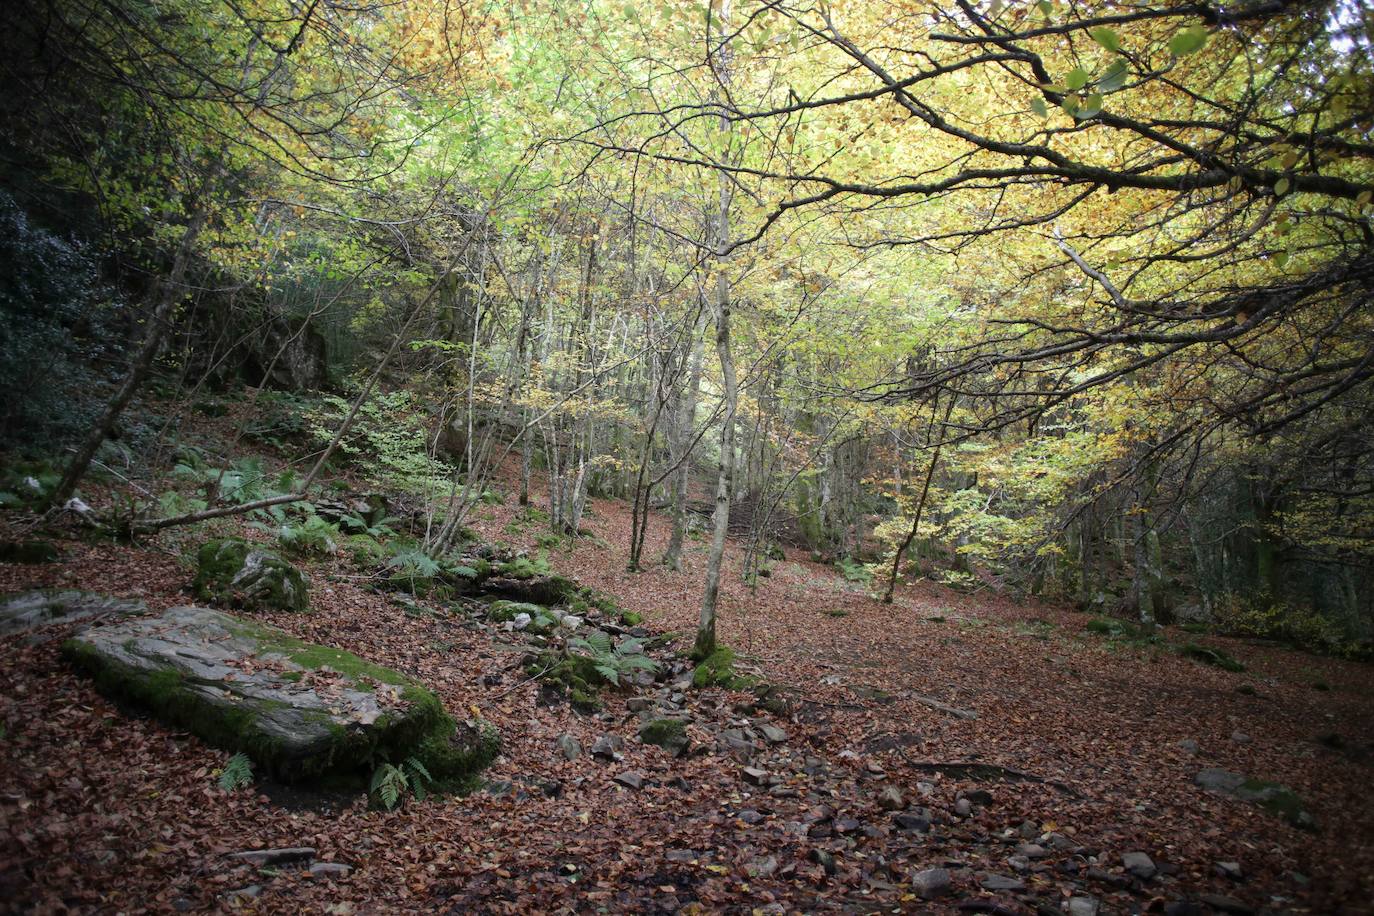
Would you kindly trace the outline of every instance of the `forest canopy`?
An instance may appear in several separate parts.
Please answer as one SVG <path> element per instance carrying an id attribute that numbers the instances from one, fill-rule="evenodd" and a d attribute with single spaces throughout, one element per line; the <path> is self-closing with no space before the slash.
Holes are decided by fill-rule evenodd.
<path id="1" fill-rule="evenodd" d="M 1374 632 L 1374 79 L 1371 8 L 1359 1 L 1180 3 L 665 2 L 217 0 L 13 0 L 0 13 L 3 136 L 0 140 L 0 437 L 11 458 L 51 462 L 44 498 L 55 511 L 76 503 L 129 536 L 303 499 L 331 469 L 365 465 L 421 502 L 428 521 L 418 549 L 435 558 L 452 549 L 503 467 L 517 467 L 522 505 L 542 480 L 551 535 L 577 537 L 589 495 L 623 497 L 635 507 L 628 567 L 679 563 L 685 537 L 709 529 L 710 551 L 697 651 L 710 655 L 725 538 L 744 537 L 754 583 L 780 543 L 801 546 L 890 596 L 899 577 L 926 576 L 960 589 L 1032 593 L 1147 622 L 1206 622 L 1341 653 L 1366 652 Z M 246 390 L 256 418 L 238 432 L 288 457 L 298 477 L 275 490 L 183 498 L 169 482 L 186 465 L 181 421 L 217 395 Z M 113 467 L 141 482 L 134 505 L 102 504 L 93 481 Z M 643 556 L 651 507 L 668 509 L 673 530 L 666 556 Z"/>

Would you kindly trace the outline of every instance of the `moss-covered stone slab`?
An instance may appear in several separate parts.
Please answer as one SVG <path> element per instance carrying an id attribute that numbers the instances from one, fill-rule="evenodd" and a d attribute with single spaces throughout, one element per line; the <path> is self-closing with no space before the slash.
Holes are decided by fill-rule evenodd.
<path id="1" fill-rule="evenodd" d="M 169 725 L 188 730 L 217 747 L 247 753 L 263 771 L 281 781 L 361 786 L 378 764 L 415 757 L 423 763 L 439 788 L 459 788 L 494 757 L 498 746 L 495 731 L 477 724 L 456 725 L 433 694 L 403 675 L 342 650 L 301 641 L 281 631 L 211 609 L 178 606 L 161 615 L 94 628 L 66 642 L 63 652 L 81 669 L 93 676 L 101 692 L 146 710 Z"/>
<path id="2" fill-rule="evenodd" d="M 198 552 L 198 571 L 192 587 L 195 595 L 200 599 L 252 610 L 268 610 L 305 611 L 309 606 L 307 579 L 301 572 L 277 554 L 259 545 L 237 538 L 226 538 L 209 541 Z"/>
<path id="3" fill-rule="evenodd" d="M 1194 781 L 1203 788 L 1224 793 L 1253 803 L 1295 827 L 1306 830 L 1317 830 L 1317 823 L 1299 795 L 1279 783 L 1249 778 L 1242 774 L 1218 768 L 1205 768 L 1197 774 Z"/>
<path id="4" fill-rule="evenodd" d="M 119 617 L 147 613 L 147 606 L 141 602 L 121 599 L 75 590 L 36 590 L 8 596 L 0 597 L 0 636 L 27 633 L 62 624 L 89 623 L 112 617 Z M 40 634 L 31 635 L 31 641 L 40 642 L 46 638 Z"/>

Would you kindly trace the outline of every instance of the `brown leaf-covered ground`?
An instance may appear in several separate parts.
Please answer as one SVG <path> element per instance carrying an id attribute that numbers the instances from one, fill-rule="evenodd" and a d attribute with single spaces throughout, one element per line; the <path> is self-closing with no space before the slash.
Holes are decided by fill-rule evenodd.
<path id="1" fill-rule="evenodd" d="M 719 630 L 747 670 L 796 689 L 789 719 L 742 711 L 748 694 L 709 690 L 690 695 L 696 753 L 679 759 L 633 740 L 638 720 L 613 693 L 600 717 L 542 704 L 500 634 L 448 616 L 413 617 L 341 562 L 312 564 L 314 614 L 263 616 L 304 638 L 340 646 L 424 680 L 458 716 L 479 714 L 499 726 L 504 743 L 487 791 L 380 812 L 358 799 L 317 798 L 266 786 L 225 794 L 215 781 L 226 754 L 150 721 L 123 714 L 62 662 L 56 638 L 35 646 L 15 637 L 1 642 L 0 737 L 0 905 L 17 911 L 496 912 L 1059 912 L 1071 896 L 1094 896 L 1104 913 L 1159 912 L 1210 892 L 1260 912 L 1369 912 L 1374 894 L 1374 798 L 1368 740 L 1374 734 L 1373 669 L 1267 645 L 1208 638 L 1249 666 L 1244 674 L 1207 667 L 1159 647 L 1122 645 L 1082 631 L 1086 616 L 1048 605 L 957 594 L 926 582 L 904 585 L 888 606 L 792 550 L 753 591 L 738 576 L 739 554 L 732 544 Z M 146 600 L 155 610 L 182 602 L 200 532 L 178 532 L 134 546 L 61 538 L 59 563 L 0 566 L 0 592 L 64 585 Z M 704 569 L 704 546 L 693 542 L 682 571 L 624 571 L 630 512 L 622 503 L 596 500 L 586 526 L 598 535 L 550 558 L 555 567 L 612 594 L 656 630 L 692 630 Z M 1306 800 L 1320 831 L 1300 832 L 1252 804 L 1204 792 L 1192 780 L 1202 767 L 1221 767 L 1289 785 Z M 716 748 L 714 733 L 746 720 L 781 725 L 790 738 L 761 752 L 753 764 L 782 779 L 769 793 L 742 779 L 743 760 Z M 347 878 L 331 880 L 288 869 L 260 874 L 225 857 L 237 850 L 300 845 L 356 868 Z M 603 733 L 625 736 L 624 761 L 564 760 L 554 742 L 565 731 L 588 747 Z M 932 813 L 930 833 L 900 831 L 877 799 L 887 785 Z M 518 541 L 537 532 L 508 528 L 515 506 L 487 506 L 475 525 L 486 537 Z M 933 901 L 912 893 L 912 871 L 948 866 L 954 885 Z M 1062 844 L 1019 874 L 1007 859 L 1044 832 Z M 985 771 L 935 771 L 922 763 L 993 763 L 1046 781 L 1007 780 Z M 1149 854 L 1162 874 L 1144 883 L 1123 873 L 1121 854 Z M 1019 876 L 1025 890 L 995 893 L 979 887 L 986 873 Z M 980 788 L 992 798 L 960 818 L 955 797 Z M 668 523 L 654 516 L 645 556 L 661 554 Z M 629 769 L 647 780 L 637 792 L 611 781 Z M 1239 862 L 1243 880 L 1218 875 L 1218 861 Z M 976 719 L 956 718 L 925 701 L 976 712 Z"/>

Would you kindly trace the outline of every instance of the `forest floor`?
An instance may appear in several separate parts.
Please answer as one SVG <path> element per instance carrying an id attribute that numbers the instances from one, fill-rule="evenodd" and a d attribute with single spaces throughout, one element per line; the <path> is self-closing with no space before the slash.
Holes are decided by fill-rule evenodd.
<path id="1" fill-rule="evenodd" d="M 226 754 L 147 719 L 125 716 L 59 659 L 59 642 L 0 641 L 0 832 L 0 906 L 22 911 L 475 912 L 938 912 L 1047 913 L 1370 912 L 1374 893 L 1374 668 L 1270 645 L 1165 631 L 1167 642 L 1216 645 L 1246 664 L 1241 674 L 1207 666 L 1156 644 L 1086 633 L 1087 614 L 985 594 L 962 595 L 928 582 L 905 583 L 890 606 L 794 549 L 752 590 L 739 579 L 740 545 L 730 545 L 719 635 L 741 655 L 741 668 L 782 687 L 789 713 L 772 717 L 749 709 L 749 692 L 687 691 L 694 751 L 680 758 L 634 740 L 639 718 L 625 704 L 669 685 L 607 695 L 604 712 L 587 716 L 542 700 L 501 632 L 441 613 L 415 616 L 341 562 L 311 563 L 313 614 L 258 615 L 304 638 L 345 648 L 422 680 L 458 715 L 479 714 L 499 727 L 504 744 L 483 791 L 378 812 L 361 799 L 314 797 L 262 785 L 228 794 L 215 783 Z M 705 561 L 704 543 L 690 541 L 682 571 L 625 572 L 630 510 L 618 501 L 595 500 L 585 524 L 596 536 L 550 554 L 552 566 L 614 596 L 655 631 L 680 631 L 683 650 L 694 628 Z M 60 561 L 43 565 L 0 564 L 0 592 L 61 585 L 144 600 L 155 610 L 183 603 L 202 529 L 131 546 L 59 537 Z M 1220 768 L 1287 785 L 1304 800 L 1318 828 L 1300 831 L 1257 805 L 1194 784 L 1203 768 Z M 324 878 L 289 869 L 258 871 L 227 857 L 236 850 L 314 846 L 317 858 L 354 866 L 345 878 Z M 485 536 L 527 547 L 539 530 L 520 526 L 513 501 L 483 508 L 474 526 Z M 769 725 L 787 734 L 745 757 L 720 746 L 720 732 Z M 555 740 L 568 733 L 589 749 L 603 735 L 626 739 L 615 759 L 560 754 Z M 653 515 L 645 557 L 662 555 L 668 521 Z M 945 867 L 951 884 L 941 894 L 929 872 Z M 614 781 L 629 772 L 641 777 L 638 789 Z"/>

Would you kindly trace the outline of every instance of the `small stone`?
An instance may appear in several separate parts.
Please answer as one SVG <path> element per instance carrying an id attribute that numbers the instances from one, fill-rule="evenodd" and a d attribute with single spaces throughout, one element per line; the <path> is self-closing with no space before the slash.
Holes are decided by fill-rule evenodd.
<path id="1" fill-rule="evenodd" d="M 249 900 L 257 898 L 262 893 L 262 886 L 254 884 L 227 892 L 225 896 L 231 900 Z"/>
<path id="2" fill-rule="evenodd" d="M 810 853 L 810 857 L 812 861 L 820 865 L 827 875 L 833 876 L 837 871 L 837 865 L 833 854 L 826 850 L 819 848 L 813 848 Z"/>
<path id="3" fill-rule="evenodd" d="M 1250 743 L 1252 739 L 1248 734 L 1240 731 L 1234 731 L 1231 736 L 1232 741 L 1243 744 Z"/>
<path id="4" fill-rule="evenodd" d="M 1048 850 L 1037 844 L 1021 844 L 1018 848 L 1018 853 L 1029 859 L 1041 859 L 1046 858 L 1049 854 Z"/>
<path id="5" fill-rule="evenodd" d="M 1089 896 L 1078 896 L 1070 898 L 1067 904 L 1067 910 L 1068 916 L 1098 916 L 1099 910 L 1099 903 L 1097 899 Z"/>
<path id="6" fill-rule="evenodd" d="M 1007 863 L 1014 871 L 1023 872 L 1029 871 L 1031 867 L 1031 863 L 1030 859 L 1023 855 L 1017 855 L 1008 856 Z"/>
<path id="7" fill-rule="evenodd" d="M 1219 876 L 1238 881 L 1243 878 L 1243 873 L 1240 864 L 1234 861 L 1218 861 L 1215 866 L 1216 871 Z"/>
<path id="8" fill-rule="evenodd" d="M 1122 856 L 1122 862 L 1126 871 L 1143 881 L 1149 880 L 1157 874 L 1157 869 L 1151 858 L 1143 852 L 1128 852 Z"/>
<path id="9" fill-rule="evenodd" d="M 309 873 L 314 877 L 331 879 L 348 877 L 353 869 L 347 864 L 336 862 L 318 862 L 310 866 Z"/>
<path id="10" fill-rule="evenodd" d="M 593 757 L 609 760 L 619 759 L 621 750 L 624 744 L 624 739 L 617 735 L 603 735 L 596 740 L 590 750 Z"/>
<path id="11" fill-rule="evenodd" d="M 643 777 L 639 773 L 632 771 L 627 771 L 616 776 L 613 781 L 634 790 L 638 790 L 642 788 L 644 781 Z"/>
<path id="12" fill-rule="evenodd" d="M 1022 821 L 1017 830 L 1023 838 L 1030 839 L 1038 837 L 1040 833 L 1039 826 L 1033 821 L 1028 819 Z"/>
<path id="13" fill-rule="evenodd" d="M 523 612 L 519 612 L 510 621 L 510 628 L 515 631 L 523 631 L 530 625 L 532 618 L 530 614 Z"/>
<path id="14" fill-rule="evenodd" d="M 1195 740 L 1190 738 L 1179 741 L 1177 745 L 1180 749 L 1190 754 L 1197 754 L 1200 749 L 1200 744 Z"/>
<path id="15" fill-rule="evenodd" d="M 758 729 L 766 741 L 772 744 L 777 744 L 785 742 L 788 738 L 788 733 L 782 728 L 766 723 L 758 724 Z"/>
<path id="16" fill-rule="evenodd" d="M 626 706 L 628 711 L 637 713 L 646 711 L 652 709 L 656 702 L 651 697 L 632 697 L 626 700 Z"/>
<path id="17" fill-rule="evenodd" d="M 746 782 L 760 786 L 766 785 L 769 779 L 769 774 L 767 771 L 752 767 L 743 767 L 741 773 Z"/>
<path id="18" fill-rule="evenodd" d="M 766 878 L 772 875 L 777 871 L 779 863 L 775 857 L 770 855 L 766 857 L 753 860 L 746 867 L 746 871 L 751 877 L 758 878 Z"/>
<path id="19" fill-rule="evenodd" d="M 755 825 L 765 820 L 766 816 L 758 811 L 753 809 L 743 809 L 736 814 L 738 819 L 748 825 Z"/>
<path id="20" fill-rule="evenodd" d="M 954 811 L 957 816 L 966 818 L 970 816 L 972 812 L 972 804 L 968 798 L 961 798 L 956 800 Z"/>
<path id="21" fill-rule="evenodd" d="M 1200 901 L 1218 911 L 1236 916 L 1251 916 L 1255 911 L 1252 907 L 1237 899 L 1226 895 L 1216 894 L 1204 894 L 1200 896 Z"/>
<path id="22" fill-rule="evenodd" d="M 231 854 L 230 857 L 258 867 L 266 867 L 312 861 L 317 851 L 314 847 L 287 847 L 244 851 Z"/>
<path id="23" fill-rule="evenodd" d="M 989 791 L 980 789 L 966 792 L 963 797 L 967 799 L 974 805 L 981 806 L 990 806 L 993 802 L 993 796 Z"/>
<path id="24" fill-rule="evenodd" d="M 983 889 L 991 891 L 1020 891 L 1025 889 L 1024 882 L 1017 878 L 1010 876 L 995 874 L 987 874 L 980 883 Z"/>
<path id="25" fill-rule="evenodd" d="M 891 811 L 898 811 L 905 807 L 905 801 L 901 792 L 896 786 L 886 786 L 879 794 L 878 799 L 878 803 L 881 808 Z"/>
<path id="26" fill-rule="evenodd" d="M 947 869 L 938 867 L 915 872 L 911 875 L 911 891 L 923 899 L 932 899 L 941 895 L 947 891 L 951 884 L 951 874 Z"/>
<path id="27" fill-rule="evenodd" d="M 583 751 L 581 744 L 575 736 L 566 733 L 559 736 L 556 743 L 559 750 L 567 761 L 575 761 L 582 755 Z"/>
<path id="28" fill-rule="evenodd" d="M 930 831 L 931 823 L 929 811 L 923 808 L 918 808 L 911 811 L 894 814 L 892 818 L 893 822 L 900 831 L 924 833 Z"/>
<path id="29" fill-rule="evenodd" d="M 845 817 L 834 820 L 834 832 L 841 834 L 846 834 L 859 830 L 862 825 L 860 821 L 851 817 Z"/>

